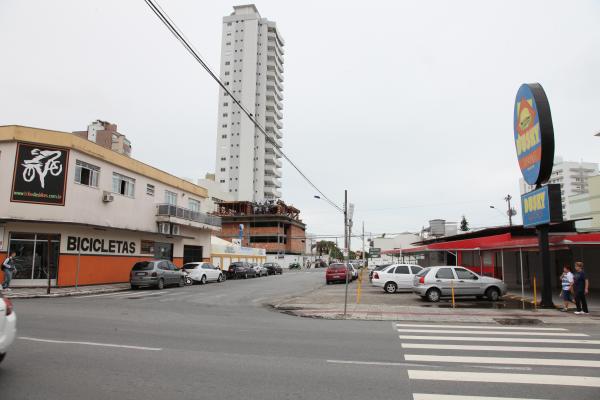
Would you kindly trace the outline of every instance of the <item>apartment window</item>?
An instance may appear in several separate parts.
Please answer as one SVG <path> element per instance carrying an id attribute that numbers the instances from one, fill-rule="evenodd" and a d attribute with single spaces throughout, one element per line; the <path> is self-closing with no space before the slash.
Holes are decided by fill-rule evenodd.
<path id="1" fill-rule="evenodd" d="M 98 188 L 98 180 L 100 168 L 91 164 L 78 160 L 76 162 L 75 178 L 75 182 L 80 184 L 89 186 Z"/>
<path id="2" fill-rule="evenodd" d="M 226 44 L 227 46 L 231 45 L 231 42 L 227 42 Z"/>
<path id="3" fill-rule="evenodd" d="M 188 200 L 188 208 L 193 211 L 199 212 L 201 204 L 200 201 L 191 198 L 189 199 Z"/>
<path id="4" fill-rule="evenodd" d="M 225 180 L 222 179 L 221 181 L 220 179 L 220 183 L 225 183 Z"/>
<path id="5" fill-rule="evenodd" d="M 227 71 L 223 74 L 226 76 L 230 74 L 229 71 Z"/>
<path id="6" fill-rule="evenodd" d="M 230 65 L 230 61 L 226 61 L 225 64 L 226 65 Z"/>
<path id="7" fill-rule="evenodd" d="M 223 117 L 227 117 L 228 115 L 228 113 L 223 113 Z"/>
<path id="8" fill-rule="evenodd" d="M 227 128 L 227 124 L 223 124 L 222 127 L 223 128 Z"/>
<path id="9" fill-rule="evenodd" d="M 112 181 L 113 185 L 113 192 L 124 196 L 134 198 L 135 188 L 135 179 L 122 175 L 118 173 L 114 172 Z"/>
<path id="10" fill-rule="evenodd" d="M 228 21 L 227 26 L 231 26 L 232 24 L 233 23 L 229 22 Z"/>
<path id="11" fill-rule="evenodd" d="M 221 157 L 221 161 L 225 161 L 226 159 L 226 157 Z"/>
<path id="12" fill-rule="evenodd" d="M 228 102 L 224 102 L 223 105 L 225 107 L 229 106 L 228 105 Z"/>
<path id="13" fill-rule="evenodd" d="M 226 139 L 227 137 L 227 135 L 225 134 L 221 136 L 223 137 L 221 138 Z"/>
<path id="14" fill-rule="evenodd" d="M 221 172 L 225 172 L 226 170 L 226 168 L 221 168 Z"/>
<path id="15" fill-rule="evenodd" d="M 147 184 L 146 193 L 146 194 L 150 196 L 154 196 L 155 190 L 155 186 L 151 184 Z"/>
<path id="16" fill-rule="evenodd" d="M 172 192 L 167 190 L 165 190 L 165 202 L 168 204 L 173 205 L 177 205 L 177 193 Z"/>

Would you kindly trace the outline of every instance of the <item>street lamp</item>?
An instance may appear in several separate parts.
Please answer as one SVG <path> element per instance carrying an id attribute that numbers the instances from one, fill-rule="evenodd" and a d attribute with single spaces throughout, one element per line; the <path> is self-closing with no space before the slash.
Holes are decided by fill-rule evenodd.
<path id="1" fill-rule="evenodd" d="M 314 195 L 314 198 L 324 200 L 337 210 L 343 213 L 344 219 L 345 256 L 346 264 L 345 296 L 344 303 L 344 318 L 348 317 L 347 316 L 348 286 L 349 282 L 348 278 L 349 266 L 350 240 L 350 236 L 351 222 L 353 210 L 353 205 L 351 204 L 349 208 L 348 202 L 347 190 L 344 191 L 344 207 L 342 208 L 330 200 L 323 196 L 324 198 L 318 195 Z"/>

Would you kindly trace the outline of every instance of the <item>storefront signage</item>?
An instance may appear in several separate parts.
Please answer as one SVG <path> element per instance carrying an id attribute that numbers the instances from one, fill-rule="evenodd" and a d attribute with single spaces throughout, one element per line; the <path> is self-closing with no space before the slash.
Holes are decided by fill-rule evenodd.
<path id="1" fill-rule="evenodd" d="M 523 220 L 523 226 L 529 227 L 558 222 L 562 222 L 562 206 L 560 190 L 560 184 L 549 184 L 539 189 L 532 191 L 521 196 Z"/>
<path id="2" fill-rule="evenodd" d="M 65 195 L 69 150 L 50 146 L 25 143 L 18 143 L 14 169 L 11 196 L 11 201 L 61 206 L 65 204 Z"/>
<path id="3" fill-rule="evenodd" d="M 67 236 L 67 251 L 76 252 L 94 253 L 115 254 L 136 254 L 136 246 L 135 242 L 129 241 L 83 237 Z"/>
<path id="4" fill-rule="evenodd" d="M 554 154 L 554 136 L 552 120 L 549 104 L 544 90 L 539 83 L 523 84 L 518 90 L 515 102 L 514 117 L 514 138 L 519 165 L 525 181 L 530 185 L 536 186 L 546 183 L 550 177 L 552 171 Z"/>
<path id="5" fill-rule="evenodd" d="M 369 250 L 369 256 L 372 258 L 379 258 L 381 255 L 381 248 L 377 248 L 371 247 Z"/>

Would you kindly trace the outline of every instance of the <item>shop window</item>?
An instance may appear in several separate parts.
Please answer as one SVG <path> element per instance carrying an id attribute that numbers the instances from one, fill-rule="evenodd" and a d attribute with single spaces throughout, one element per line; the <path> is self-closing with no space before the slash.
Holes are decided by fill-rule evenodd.
<path id="1" fill-rule="evenodd" d="M 177 205 L 177 193 L 172 192 L 167 190 L 165 190 L 165 203 L 172 205 Z"/>
<path id="2" fill-rule="evenodd" d="M 91 164 L 78 160 L 76 160 L 75 178 L 75 182 L 80 184 L 89 186 L 98 188 L 98 180 L 99 176 L 100 168 Z"/>
<path id="3" fill-rule="evenodd" d="M 155 252 L 155 242 L 150 240 L 141 240 L 141 248 L 140 253 L 143 254 L 152 254 L 152 256 Z"/>
<path id="4" fill-rule="evenodd" d="M 147 184 L 146 194 L 150 196 L 154 196 L 155 190 L 155 186 L 151 184 Z"/>
<path id="5" fill-rule="evenodd" d="M 112 189 L 113 193 L 119 194 L 128 197 L 134 198 L 135 188 L 135 179 L 113 172 L 113 187 Z"/>
<path id="6" fill-rule="evenodd" d="M 201 205 L 200 201 L 190 198 L 188 200 L 188 207 L 191 211 L 200 212 L 200 209 Z"/>

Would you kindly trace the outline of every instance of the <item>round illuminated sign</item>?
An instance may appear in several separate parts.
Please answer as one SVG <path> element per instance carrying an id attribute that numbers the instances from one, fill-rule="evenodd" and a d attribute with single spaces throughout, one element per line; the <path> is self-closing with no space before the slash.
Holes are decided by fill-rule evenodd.
<path id="1" fill-rule="evenodd" d="M 554 135 L 551 114 L 548 100 L 543 88 L 539 83 L 523 84 L 518 90 L 515 103 L 514 116 L 514 137 L 518 161 L 525 181 L 529 184 L 538 186 L 547 182 L 550 177 L 552 171 L 554 155 Z"/>

